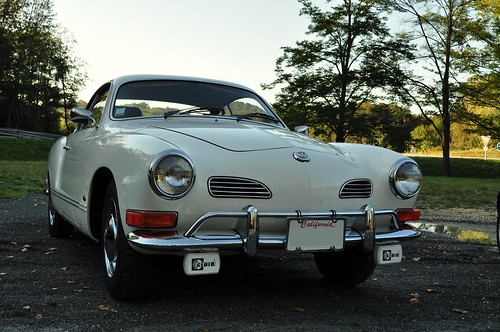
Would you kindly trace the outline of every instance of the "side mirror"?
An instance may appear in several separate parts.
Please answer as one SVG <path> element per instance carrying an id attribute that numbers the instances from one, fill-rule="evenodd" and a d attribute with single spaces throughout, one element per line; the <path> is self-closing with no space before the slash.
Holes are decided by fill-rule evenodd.
<path id="1" fill-rule="evenodd" d="M 88 125 L 90 121 L 92 126 L 96 124 L 95 120 L 92 116 L 92 112 L 86 109 L 80 108 L 74 107 L 76 108 L 72 108 L 70 120 L 75 123 L 81 125 Z"/>
<path id="2" fill-rule="evenodd" d="M 304 125 L 302 125 L 295 127 L 294 130 L 299 133 L 303 134 L 307 136 L 309 136 L 309 130 L 308 126 Z"/>

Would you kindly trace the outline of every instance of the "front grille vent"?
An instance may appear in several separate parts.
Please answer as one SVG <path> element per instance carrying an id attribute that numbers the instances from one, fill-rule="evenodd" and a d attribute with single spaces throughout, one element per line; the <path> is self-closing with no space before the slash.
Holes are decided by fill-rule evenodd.
<path id="1" fill-rule="evenodd" d="M 352 198 L 369 198 L 372 194 L 372 184 L 370 180 L 366 179 L 355 179 L 347 182 L 343 184 L 340 190 L 339 197 L 343 199 Z"/>
<path id="2" fill-rule="evenodd" d="M 208 181 L 208 189 L 211 196 L 215 197 L 238 198 L 253 198 L 268 199 L 272 197 L 272 193 L 265 185 L 258 181 L 250 179 L 235 177 L 211 177 Z"/>

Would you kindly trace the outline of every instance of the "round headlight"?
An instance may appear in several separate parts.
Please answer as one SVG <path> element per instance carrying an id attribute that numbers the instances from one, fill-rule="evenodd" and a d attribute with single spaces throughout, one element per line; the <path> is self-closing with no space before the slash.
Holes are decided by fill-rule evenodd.
<path id="1" fill-rule="evenodd" d="M 167 151 L 155 157 L 151 163 L 149 171 L 149 177 L 150 183 L 154 191 L 161 196 L 170 199 L 176 199 L 182 197 L 189 191 L 193 184 L 195 179 L 195 173 L 193 164 L 187 156 L 179 151 Z"/>
<path id="2" fill-rule="evenodd" d="M 394 194 L 398 197 L 402 199 L 408 199 L 416 195 L 421 187 L 422 181 L 422 173 L 417 163 L 412 160 L 405 159 L 394 164 L 391 170 L 390 175 L 390 179 L 391 188 Z"/>

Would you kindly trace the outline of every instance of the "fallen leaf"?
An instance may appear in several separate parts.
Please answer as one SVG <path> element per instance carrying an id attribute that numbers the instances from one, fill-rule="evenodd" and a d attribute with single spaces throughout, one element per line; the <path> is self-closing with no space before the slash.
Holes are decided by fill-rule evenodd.
<path id="1" fill-rule="evenodd" d="M 22 309 L 25 310 L 31 310 L 31 306 L 27 305 L 25 305 L 25 307 L 24 305 Z"/>
<path id="2" fill-rule="evenodd" d="M 418 298 L 412 298 L 409 300 L 410 304 L 418 304 L 420 303 Z"/>
<path id="3" fill-rule="evenodd" d="M 43 318 L 42 314 L 38 314 L 36 315 L 35 316 L 36 321 L 37 320 L 41 320 Z"/>
<path id="4" fill-rule="evenodd" d="M 419 298 L 420 297 L 418 293 L 412 293 L 409 295 L 413 298 Z"/>
<path id="5" fill-rule="evenodd" d="M 68 280 L 67 283 L 70 284 L 74 284 L 77 282 L 73 280 Z"/>
<path id="6" fill-rule="evenodd" d="M 291 309 L 294 311 L 299 312 L 305 312 L 305 309 L 300 307 L 295 307 Z"/>
<path id="7" fill-rule="evenodd" d="M 21 251 L 22 253 L 26 253 L 30 250 L 27 248 L 22 248 Z"/>
<path id="8" fill-rule="evenodd" d="M 405 268 L 401 268 L 400 271 L 403 272 L 407 272 L 407 269 Z"/>
<path id="9" fill-rule="evenodd" d="M 61 270 L 63 271 L 67 271 L 68 269 L 68 267 L 62 267 Z"/>
<path id="10" fill-rule="evenodd" d="M 412 258 L 413 261 L 417 262 L 421 260 L 421 257 L 416 257 Z"/>
<path id="11" fill-rule="evenodd" d="M 431 288 L 428 288 L 424 290 L 428 293 L 430 293 L 435 292 L 435 290 Z"/>
<path id="12" fill-rule="evenodd" d="M 469 312 L 466 310 L 456 308 L 452 310 L 453 312 L 462 314 L 466 314 Z"/>
<path id="13" fill-rule="evenodd" d="M 98 305 L 97 309 L 100 311 L 112 312 L 116 312 L 117 311 L 112 308 L 112 307 L 104 305 Z"/>

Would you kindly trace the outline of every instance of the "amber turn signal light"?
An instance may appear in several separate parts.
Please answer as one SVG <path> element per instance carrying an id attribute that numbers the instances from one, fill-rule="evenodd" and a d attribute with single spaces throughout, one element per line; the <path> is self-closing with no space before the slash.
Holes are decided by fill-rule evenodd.
<path id="1" fill-rule="evenodd" d="M 420 210 L 412 209 L 401 209 L 396 211 L 398 216 L 399 220 L 404 223 L 404 222 L 413 221 L 418 221 L 420 218 Z"/>
<path id="2" fill-rule="evenodd" d="M 143 228 L 171 228 L 176 227 L 177 223 L 177 212 L 158 212 L 131 210 L 126 211 L 126 221 L 127 225 L 134 227 Z"/>

